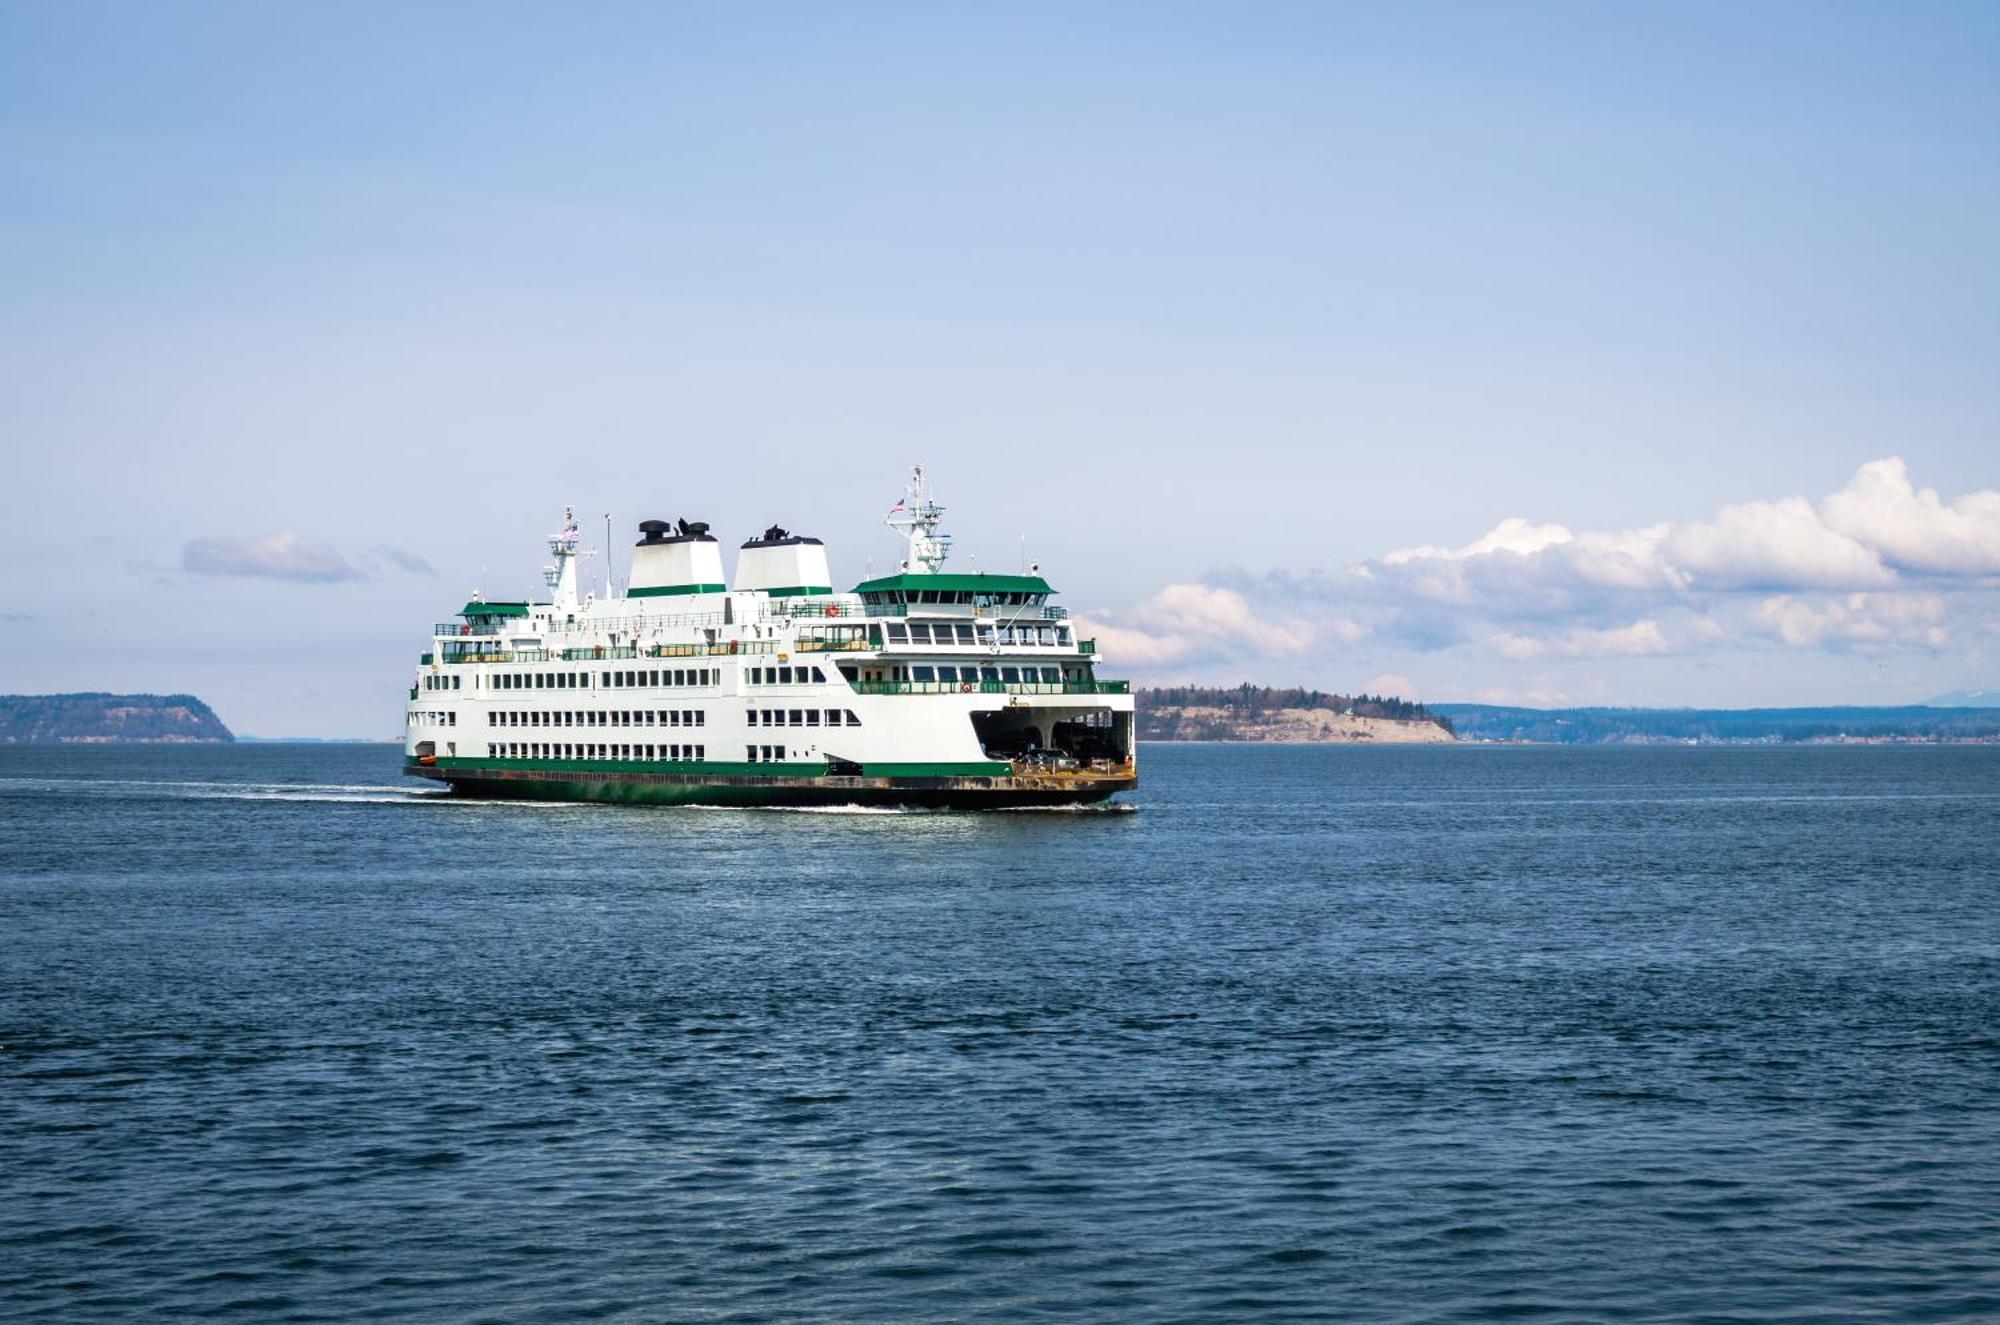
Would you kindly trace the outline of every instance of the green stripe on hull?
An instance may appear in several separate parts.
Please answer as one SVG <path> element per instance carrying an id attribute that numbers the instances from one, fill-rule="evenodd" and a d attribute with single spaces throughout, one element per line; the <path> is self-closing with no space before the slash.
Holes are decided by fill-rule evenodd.
<path id="1" fill-rule="evenodd" d="M 656 805 L 794 806 L 805 805 L 896 804 L 967 808 L 1091 803 L 1136 787 L 1136 777 L 1088 778 L 1057 782 L 1044 778 L 978 775 L 963 773 L 842 776 L 809 775 L 783 765 L 707 763 L 674 767 L 698 771 L 664 772 L 654 765 L 621 765 L 611 761 L 443 760 L 428 766 L 410 758 L 405 773 L 444 782 L 455 792 L 475 797 Z M 890 765 L 900 769 L 1009 768 L 981 763 L 977 765 Z"/>

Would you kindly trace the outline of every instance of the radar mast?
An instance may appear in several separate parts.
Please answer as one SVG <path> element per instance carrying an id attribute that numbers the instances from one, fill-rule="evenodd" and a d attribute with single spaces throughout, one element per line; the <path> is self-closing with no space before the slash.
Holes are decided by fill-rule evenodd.
<path id="1" fill-rule="evenodd" d="M 590 550 L 578 551 L 579 531 L 572 506 L 565 506 L 565 526 L 559 533 L 549 535 L 548 545 L 555 562 L 543 569 L 544 582 L 554 593 L 555 607 L 572 610 L 578 605 L 577 558 L 594 555 Z"/>
<path id="2" fill-rule="evenodd" d="M 913 466 L 912 477 L 905 496 L 892 507 L 884 522 L 905 538 L 909 549 L 902 569 L 908 572 L 934 574 L 941 570 L 950 553 L 951 535 L 937 532 L 944 508 L 926 495 L 923 465 Z"/>

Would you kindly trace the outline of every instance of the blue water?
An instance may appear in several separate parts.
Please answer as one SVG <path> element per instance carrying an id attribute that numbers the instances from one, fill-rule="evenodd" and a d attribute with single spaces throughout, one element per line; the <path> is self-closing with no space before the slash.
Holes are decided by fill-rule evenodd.
<path id="1" fill-rule="evenodd" d="M 475 804 L 400 785 L 387 747 L 0 751 L 0 1319 L 41 1321 L 264 1320 L 888 1322 L 975 1321 L 1975 1321 L 2000 1314 L 2000 749 L 1611 750 L 1148 747 L 1137 813 L 828 813 Z"/>

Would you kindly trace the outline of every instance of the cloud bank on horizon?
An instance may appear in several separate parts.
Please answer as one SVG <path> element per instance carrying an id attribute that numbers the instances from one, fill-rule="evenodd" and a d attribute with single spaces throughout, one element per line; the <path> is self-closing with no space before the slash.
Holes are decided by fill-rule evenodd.
<path id="1" fill-rule="evenodd" d="M 1230 667 L 1247 673 L 1360 646 L 1416 658 L 1445 656 L 1491 669 L 1568 660 L 1702 657 L 1753 649 L 1861 654 L 1935 653 L 2000 637 L 2000 490 L 1980 490 L 1949 499 L 1916 485 L 1903 458 L 1892 456 L 1862 465 L 1844 487 L 1815 501 L 1795 496 L 1725 505 L 1705 520 L 1588 532 L 1511 516 L 1463 547 L 1415 546 L 1388 552 L 1340 570 L 1211 571 L 1198 583 L 1171 584 L 1132 609 L 1094 614 L 1085 625 L 1114 659 L 1143 674 L 1180 679 Z M 1524 694 L 1544 702 L 1565 698 L 1545 691 Z"/>

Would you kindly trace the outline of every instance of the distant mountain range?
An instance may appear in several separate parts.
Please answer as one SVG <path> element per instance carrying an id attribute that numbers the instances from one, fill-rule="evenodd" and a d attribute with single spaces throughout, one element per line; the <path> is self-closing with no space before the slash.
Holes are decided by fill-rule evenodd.
<path id="1" fill-rule="evenodd" d="M 1981 689 L 1952 692 L 1932 698 L 1925 703 L 1930 707 L 1969 708 L 2000 708 L 2000 690 Z"/>
<path id="2" fill-rule="evenodd" d="M 232 733 L 203 701 L 191 695 L 113 694 L 95 692 L 51 695 L 0 695 L 0 744 L 54 744 L 217 743 L 234 741 Z"/>
<path id="3" fill-rule="evenodd" d="M 1609 708 L 1541 709 L 1487 705 L 1438 703 L 1427 707 L 1449 720 L 1461 739 L 1569 744 L 1788 744 L 1811 743 L 2000 743 L 2000 707 L 1959 706 L 1837 707 L 1749 709 L 1631 709 Z"/>

